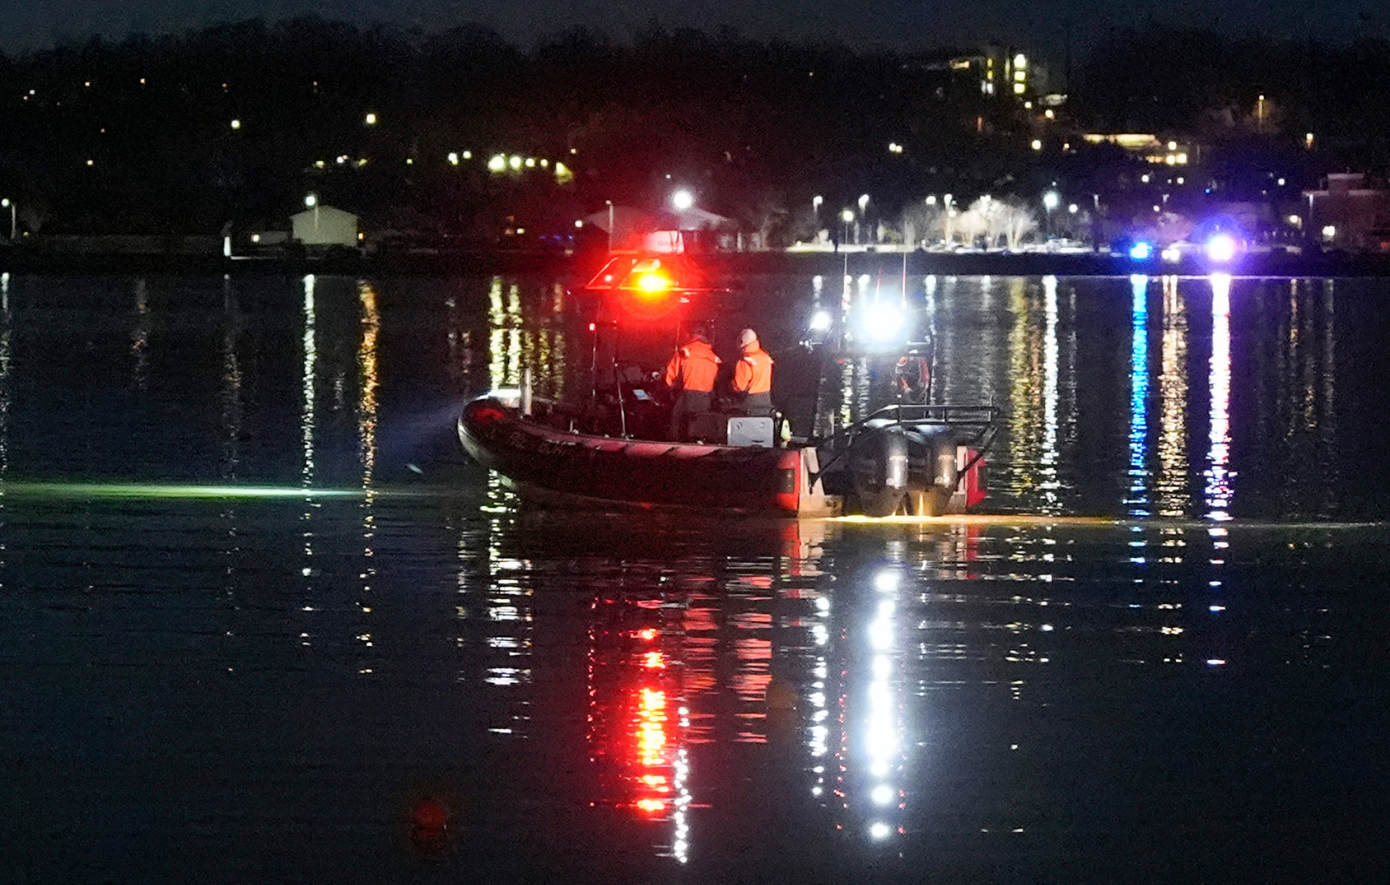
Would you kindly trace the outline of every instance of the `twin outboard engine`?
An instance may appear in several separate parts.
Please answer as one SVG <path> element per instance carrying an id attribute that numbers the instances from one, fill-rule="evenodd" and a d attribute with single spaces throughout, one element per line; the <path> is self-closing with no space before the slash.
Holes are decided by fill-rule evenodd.
<path id="1" fill-rule="evenodd" d="M 847 457 L 853 492 L 863 513 L 869 516 L 885 516 L 894 514 L 903 503 L 909 486 L 910 459 L 908 438 L 901 427 L 895 425 L 861 435 L 851 447 Z"/>
<path id="2" fill-rule="evenodd" d="M 955 434 L 945 425 L 888 423 L 860 435 L 850 447 L 847 457 L 852 490 L 860 509 L 866 516 L 879 517 L 902 513 L 921 516 L 934 516 L 942 514 L 959 483 Z"/>

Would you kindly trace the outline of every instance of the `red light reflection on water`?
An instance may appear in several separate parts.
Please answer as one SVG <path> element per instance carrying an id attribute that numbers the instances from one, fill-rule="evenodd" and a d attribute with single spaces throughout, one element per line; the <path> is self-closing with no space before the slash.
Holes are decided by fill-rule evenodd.
<path id="1" fill-rule="evenodd" d="M 641 817 L 655 821 L 675 820 L 678 829 L 672 844 L 673 854 L 682 858 L 684 850 L 680 734 L 684 715 L 680 681 L 682 669 L 665 646 L 679 631 L 667 632 L 662 607 L 647 600 L 604 599 L 594 602 L 590 634 L 590 717 L 589 740 L 592 760 L 598 765 L 604 804 L 630 809 Z"/>

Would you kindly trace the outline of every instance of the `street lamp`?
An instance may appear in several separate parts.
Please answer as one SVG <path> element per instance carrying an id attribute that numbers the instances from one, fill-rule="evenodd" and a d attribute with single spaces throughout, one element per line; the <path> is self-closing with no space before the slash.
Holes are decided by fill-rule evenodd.
<path id="1" fill-rule="evenodd" d="M 9 198 L 0 199 L 0 207 L 7 207 L 10 211 L 11 221 L 9 239 L 12 244 L 15 239 L 16 233 L 16 205 Z"/>
<path id="2" fill-rule="evenodd" d="M 314 209 L 314 230 L 316 238 L 319 232 L 319 212 L 318 199 L 316 194 L 310 193 L 304 199 L 305 206 Z"/>
<path id="3" fill-rule="evenodd" d="M 1050 190 L 1043 195 L 1043 204 L 1045 208 L 1045 214 L 1047 226 L 1047 234 L 1049 237 L 1053 234 L 1051 220 L 1052 211 L 1060 204 L 1060 197 L 1056 191 Z"/>
<path id="4" fill-rule="evenodd" d="M 849 209 L 844 209 L 840 215 L 843 225 L 844 233 L 841 240 L 845 242 L 848 238 L 848 226 L 855 220 L 855 215 L 853 211 Z"/>
<path id="5" fill-rule="evenodd" d="M 681 189 L 674 192 L 672 196 L 672 203 L 675 208 L 680 211 L 684 211 L 690 209 L 694 204 L 694 196 L 689 190 Z"/>
<path id="6" fill-rule="evenodd" d="M 605 200 L 608 210 L 608 251 L 610 254 L 613 250 L 614 206 L 611 200 Z"/>
<path id="7" fill-rule="evenodd" d="M 1092 232 L 1092 246 L 1095 253 L 1100 251 L 1102 227 L 1101 223 L 1099 197 L 1099 193 L 1093 193 L 1093 214 L 1091 222 Z"/>

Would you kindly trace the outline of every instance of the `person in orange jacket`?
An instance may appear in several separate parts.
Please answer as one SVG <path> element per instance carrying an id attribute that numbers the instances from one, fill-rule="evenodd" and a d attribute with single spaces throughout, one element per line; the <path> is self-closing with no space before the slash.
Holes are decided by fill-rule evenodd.
<path id="1" fill-rule="evenodd" d="M 697 329 L 683 346 L 679 347 L 666 366 L 663 380 L 675 395 L 669 430 L 671 438 L 675 440 L 687 440 L 691 417 L 696 413 L 709 411 L 711 398 L 720 362 L 705 334 Z"/>
<path id="2" fill-rule="evenodd" d="M 744 414 L 752 416 L 769 416 L 772 410 L 771 387 L 773 360 L 761 347 L 757 334 L 751 329 L 744 329 L 740 334 L 739 340 L 741 355 L 735 367 L 731 385 L 736 405 Z"/>

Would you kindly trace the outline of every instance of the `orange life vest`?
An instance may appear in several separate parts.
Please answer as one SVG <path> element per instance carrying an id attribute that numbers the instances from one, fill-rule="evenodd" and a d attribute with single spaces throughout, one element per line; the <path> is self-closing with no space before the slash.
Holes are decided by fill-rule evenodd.
<path id="1" fill-rule="evenodd" d="M 720 360 L 708 342 L 695 337 L 678 349 L 666 366 L 664 379 L 667 386 L 673 389 L 693 392 L 708 393 L 713 391 Z"/>
<path id="2" fill-rule="evenodd" d="M 735 368 L 732 387 L 735 393 L 750 395 L 766 393 L 770 393 L 773 361 L 769 355 L 755 342 L 745 349 Z"/>

